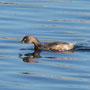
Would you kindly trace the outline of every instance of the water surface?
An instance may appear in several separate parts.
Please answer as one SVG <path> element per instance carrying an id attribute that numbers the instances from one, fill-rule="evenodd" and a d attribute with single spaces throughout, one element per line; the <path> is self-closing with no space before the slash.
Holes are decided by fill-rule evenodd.
<path id="1" fill-rule="evenodd" d="M 89 90 L 90 88 L 90 38 L 90 6 L 90 1 L 88 0 L 17 0 L 19 1 L 13 0 L 1 0 L 0 3 L 0 72 L 1 70 L 0 79 L 0 88 L 3 90 L 31 90 L 29 89 L 36 90 L 34 89 L 41 90 L 61 90 L 59 89 L 65 90 L 69 89 L 70 90 Z M 57 52 L 45 51 L 39 52 L 34 50 L 33 48 L 33 44 L 21 44 L 17 43 L 26 35 L 31 35 L 36 37 L 43 43 L 55 41 L 62 41 L 76 43 L 76 47 L 78 48 L 71 52 L 61 53 L 63 52 Z"/>

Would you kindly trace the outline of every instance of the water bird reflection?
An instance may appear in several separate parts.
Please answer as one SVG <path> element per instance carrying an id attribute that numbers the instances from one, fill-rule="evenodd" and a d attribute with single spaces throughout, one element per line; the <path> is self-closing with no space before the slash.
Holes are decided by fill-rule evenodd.
<path id="1" fill-rule="evenodd" d="M 28 53 L 24 54 L 24 58 L 23 56 L 22 58 L 23 55 L 21 54 L 19 54 L 19 58 L 21 58 L 24 62 L 37 63 L 37 61 L 34 61 L 35 59 L 40 58 L 40 53 L 41 51 L 37 49 L 32 53 Z"/>
<path id="2" fill-rule="evenodd" d="M 24 57 L 23 54 L 19 54 L 19 58 L 20 58 L 25 62 L 34 63 L 38 63 L 38 61 L 35 61 L 35 59 L 42 58 L 55 59 L 65 59 L 63 60 L 67 59 L 65 60 L 69 59 L 70 60 L 71 59 L 72 61 L 72 58 L 59 57 L 48 57 L 40 56 L 40 53 L 41 51 L 37 49 L 35 49 L 33 53 L 28 53 L 24 54 Z M 68 53 L 72 53 L 72 50 L 71 52 L 69 51 Z"/>

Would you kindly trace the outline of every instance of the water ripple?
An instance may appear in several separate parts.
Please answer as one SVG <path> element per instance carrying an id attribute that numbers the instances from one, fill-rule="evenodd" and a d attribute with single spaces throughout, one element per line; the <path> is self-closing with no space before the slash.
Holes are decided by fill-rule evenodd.
<path id="1" fill-rule="evenodd" d="M 75 80 L 80 81 L 89 81 L 90 83 L 90 79 L 79 78 L 67 77 L 57 76 L 51 75 L 47 75 L 36 73 L 30 73 L 22 72 L 22 74 L 26 74 L 36 76 L 45 77 L 50 78 L 63 79 Z"/>
<path id="2" fill-rule="evenodd" d="M 0 4 L 4 4 L 13 5 L 21 6 L 25 6 L 38 7 L 47 7 L 49 6 L 43 5 L 36 5 L 24 4 L 20 4 L 14 3 L 4 2 L 0 2 Z"/>
<path id="3" fill-rule="evenodd" d="M 36 90 L 34 89 L 43 90 L 74 90 L 89 90 L 90 86 L 90 1 L 88 0 L 17 0 L 3 0 L 1 1 L 0 2 L 0 72 L 1 70 L 0 77 L 0 89 L 3 90 L 19 90 L 17 89 L 24 90 L 30 90 L 28 89 Z M 41 43 L 48 43 L 54 41 L 58 41 L 71 42 L 75 44 L 75 50 L 66 52 L 53 52 L 49 51 L 35 52 L 33 48 L 33 44 L 19 44 L 19 41 L 26 35 L 30 35 L 34 36 L 39 39 Z"/>

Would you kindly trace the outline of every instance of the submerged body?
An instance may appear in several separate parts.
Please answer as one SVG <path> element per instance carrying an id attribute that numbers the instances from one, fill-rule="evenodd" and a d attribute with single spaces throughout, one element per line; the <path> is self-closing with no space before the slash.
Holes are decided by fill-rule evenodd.
<path id="1" fill-rule="evenodd" d="M 73 50 L 74 49 L 74 45 L 72 43 L 60 42 L 54 42 L 43 44 L 41 44 L 39 40 L 36 38 L 32 36 L 25 36 L 21 42 L 19 43 L 33 43 L 34 44 L 34 48 L 37 49 L 41 50 L 45 50 L 58 51 L 66 51 Z"/>

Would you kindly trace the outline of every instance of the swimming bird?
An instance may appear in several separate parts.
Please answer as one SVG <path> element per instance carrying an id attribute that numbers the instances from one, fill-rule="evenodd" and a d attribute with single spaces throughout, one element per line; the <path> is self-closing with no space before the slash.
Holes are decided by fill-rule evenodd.
<path id="1" fill-rule="evenodd" d="M 51 42 L 49 43 L 41 44 L 39 40 L 35 37 L 31 36 L 26 36 L 19 42 L 22 43 L 33 43 L 34 45 L 34 49 L 43 50 L 57 51 L 69 51 L 74 49 L 74 44 L 60 41 Z"/>

